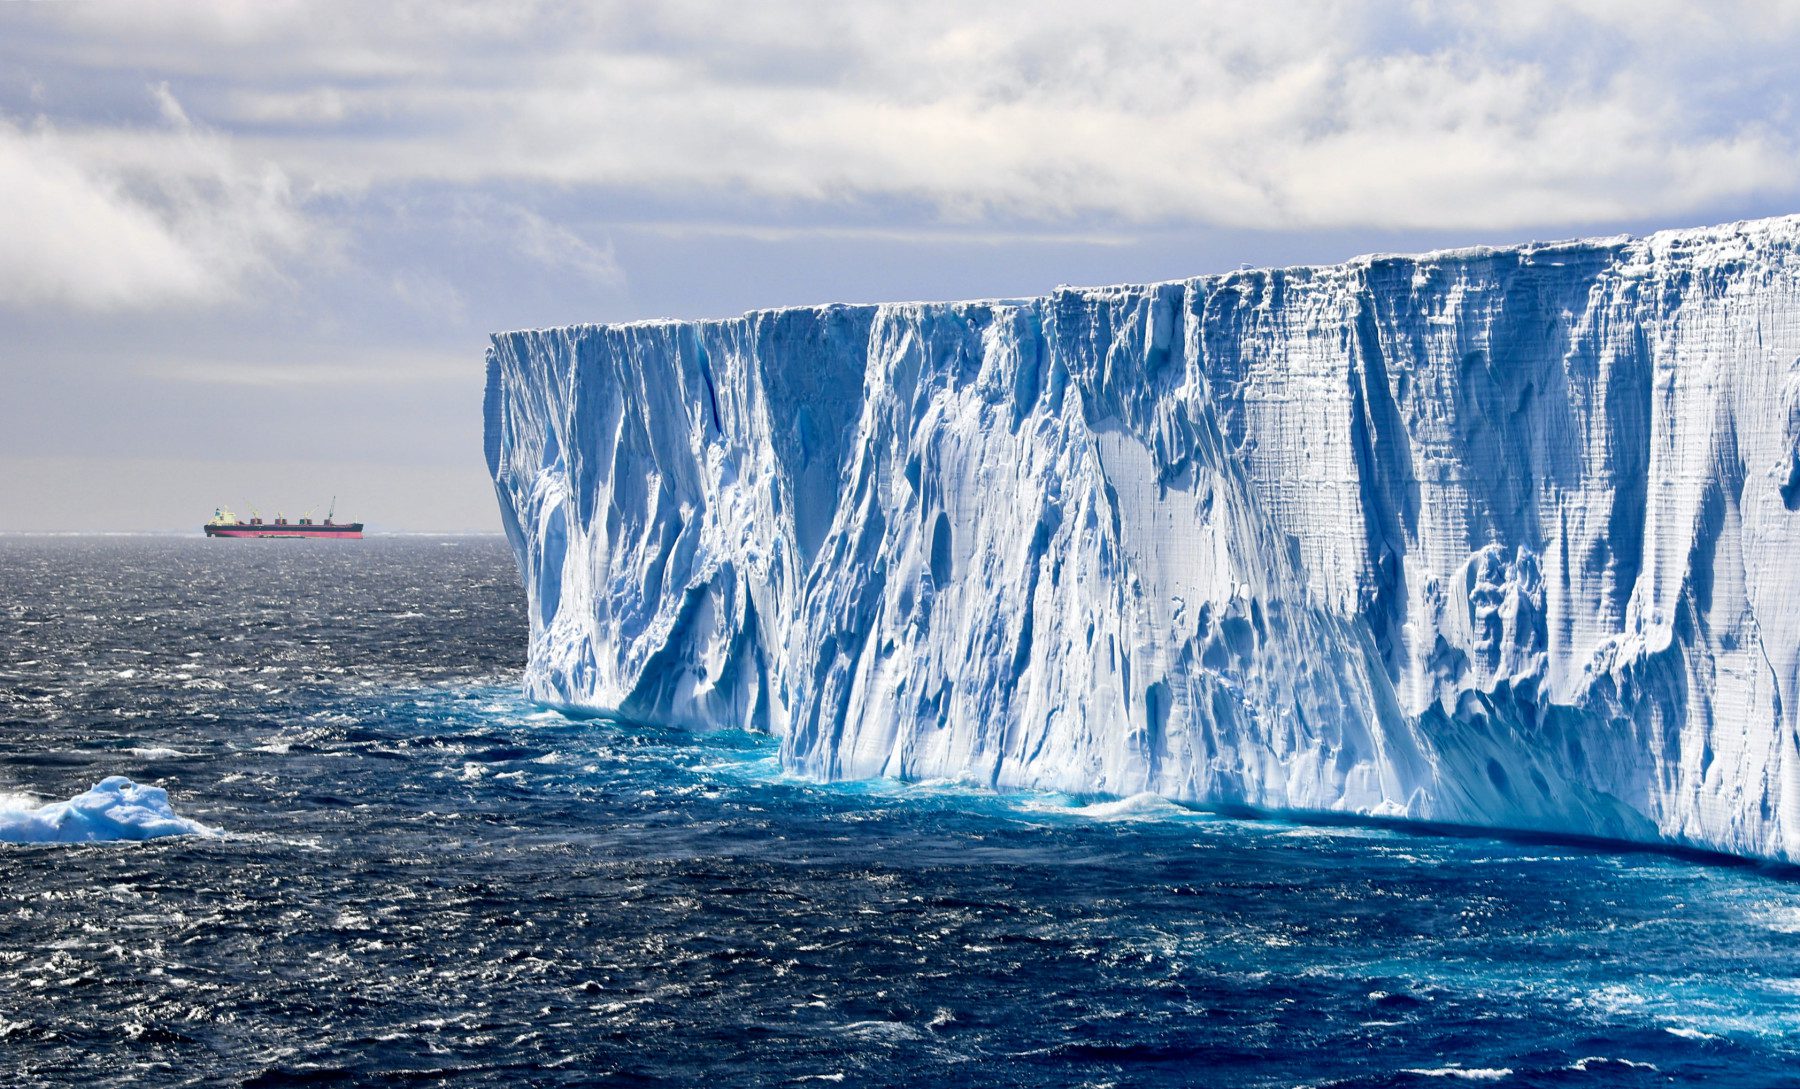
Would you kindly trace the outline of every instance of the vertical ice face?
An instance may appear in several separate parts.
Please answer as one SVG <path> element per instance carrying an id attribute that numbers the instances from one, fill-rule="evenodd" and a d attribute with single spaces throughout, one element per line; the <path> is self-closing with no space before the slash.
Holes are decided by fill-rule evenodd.
<path id="1" fill-rule="evenodd" d="M 1395 816 L 1677 842 L 1800 862 L 1800 217 L 1626 239 L 1358 260 L 1341 266 L 1242 272 L 1172 284 L 1061 291 L 1040 300 L 782 310 L 714 322 L 587 326 L 495 336 L 489 362 L 486 452 L 532 606 L 527 692 L 547 702 L 686 724 L 744 726 L 779 733 L 789 765 L 823 778 L 887 775 Z"/>

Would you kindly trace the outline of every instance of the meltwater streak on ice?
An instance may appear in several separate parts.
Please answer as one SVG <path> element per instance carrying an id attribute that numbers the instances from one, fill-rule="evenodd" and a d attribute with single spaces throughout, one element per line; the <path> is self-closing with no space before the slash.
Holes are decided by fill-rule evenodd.
<path id="1" fill-rule="evenodd" d="M 786 766 L 819 778 L 892 777 L 1418 819 L 1660 841 L 1800 862 L 1800 217 L 1629 238 L 1356 260 L 1341 266 L 1248 271 L 1175 283 L 1076 290 L 1024 301 L 826 307 L 752 313 L 734 320 L 577 327 L 496 335 L 489 358 L 485 449 L 530 599 L 529 696 L 561 705 L 616 708 L 639 720 L 746 727 L 780 735 Z"/>

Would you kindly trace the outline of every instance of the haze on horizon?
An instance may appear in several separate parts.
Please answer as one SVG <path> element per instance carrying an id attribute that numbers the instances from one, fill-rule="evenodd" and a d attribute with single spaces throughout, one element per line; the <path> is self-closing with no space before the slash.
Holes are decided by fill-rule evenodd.
<path id="1" fill-rule="evenodd" d="M 329 502 L 378 531 L 496 530 L 499 521 L 481 457 L 482 360 L 489 331 L 580 322 L 730 315 L 754 308 L 822 302 L 1037 295 L 1062 284 L 1164 280 L 1250 265 L 1337 262 L 1361 253 L 1623 233 L 1800 211 L 1800 8 L 1774 3 L 1575 2 L 1570 4 L 1142 3 L 1098 14 L 1082 3 L 724 4 L 13 3 L 0 14 L 0 531 L 195 530 L 218 504 L 298 514 Z"/>

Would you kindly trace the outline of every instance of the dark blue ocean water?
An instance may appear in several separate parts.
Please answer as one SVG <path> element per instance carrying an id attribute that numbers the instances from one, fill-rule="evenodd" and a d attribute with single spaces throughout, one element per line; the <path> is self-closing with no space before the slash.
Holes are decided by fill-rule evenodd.
<path id="1" fill-rule="evenodd" d="M 494 539 L 344 542 L 0 540 L 0 790 L 64 798 L 115 772 L 168 787 L 178 811 L 226 830 L 227 837 L 80 846 L 0 845 L 0 1085 L 1405 1086 L 1800 1086 L 1800 883 L 1780 871 L 1656 853 L 1375 828 L 1229 819 L 1152 803 L 993 796 L 933 786 L 819 786 L 782 777 L 768 740 L 735 732 L 698 735 L 540 712 L 513 694 L 525 633 L 511 559 Z"/>

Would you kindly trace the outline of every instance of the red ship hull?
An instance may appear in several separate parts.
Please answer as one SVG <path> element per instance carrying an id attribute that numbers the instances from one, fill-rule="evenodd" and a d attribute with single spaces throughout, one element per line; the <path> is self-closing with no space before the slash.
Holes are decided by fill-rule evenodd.
<path id="1" fill-rule="evenodd" d="M 314 524 L 258 524 L 236 523 L 232 524 L 207 524 L 203 528 L 207 537 L 258 538 L 297 538 L 362 539 L 363 523 L 318 525 Z"/>

